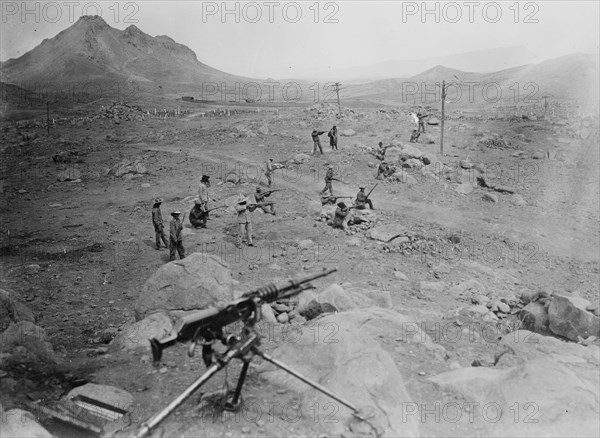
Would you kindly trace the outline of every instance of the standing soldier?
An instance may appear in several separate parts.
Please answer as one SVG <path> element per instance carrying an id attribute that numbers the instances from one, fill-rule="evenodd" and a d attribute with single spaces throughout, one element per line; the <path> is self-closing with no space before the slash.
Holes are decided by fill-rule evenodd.
<path id="1" fill-rule="evenodd" d="M 331 164 L 330 164 L 326 173 L 325 178 L 325 186 L 321 192 L 319 193 L 322 195 L 327 191 L 329 191 L 330 196 L 333 196 L 332 184 L 332 180 L 334 179 L 333 167 L 335 167 Z"/>
<path id="2" fill-rule="evenodd" d="M 266 164 L 266 169 L 265 174 L 267 178 L 269 188 L 270 186 L 271 188 L 272 180 L 271 176 L 275 169 L 272 158 L 269 158 L 269 159 Z"/>
<path id="3" fill-rule="evenodd" d="M 371 210 L 374 210 L 372 202 L 367 196 L 364 191 L 365 187 L 360 185 L 359 189 L 359 193 L 358 191 L 355 202 L 356 209 L 363 210 L 366 208 L 366 204 L 368 204 Z"/>
<path id="4" fill-rule="evenodd" d="M 334 125 L 331 129 L 328 134 L 328 136 L 330 140 L 330 145 L 333 151 L 338 149 L 337 144 L 338 142 L 337 127 Z"/>
<path id="5" fill-rule="evenodd" d="M 246 234 L 246 237 L 248 246 L 254 246 L 252 240 L 252 230 L 251 221 L 248 204 L 248 199 L 241 193 L 238 199 L 237 205 L 235 209 L 237 214 L 238 228 L 237 245 L 236 243 L 237 248 L 241 248 L 241 246 L 243 239 L 243 234 Z"/>
<path id="6" fill-rule="evenodd" d="M 175 260 L 175 255 L 176 249 L 180 259 L 185 259 L 185 251 L 182 242 L 182 224 L 179 219 L 180 213 L 179 211 L 175 211 L 171 213 L 173 218 L 170 223 L 170 259 L 171 261 Z"/>
<path id="7" fill-rule="evenodd" d="M 205 209 L 208 209 L 208 204 L 209 196 L 208 189 L 210 186 L 209 176 L 205 175 L 203 175 L 201 179 L 201 182 L 199 188 L 199 199 L 200 201 L 203 205 Z"/>
<path id="8" fill-rule="evenodd" d="M 429 115 L 424 115 L 419 112 L 417 113 L 418 123 L 418 133 L 422 132 L 425 133 L 424 120 Z"/>
<path id="9" fill-rule="evenodd" d="M 155 232 L 155 237 L 156 249 L 160 251 L 161 247 L 160 243 L 162 239 L 163 244 L 164 242 L 164 247 L 167 248 L 169 247 L 167 239 L 164 230 L 164 226 L 160 206 L 162 202 L 161 198 L 154 199 L 154 203 L 152 211 L 152 220 Z"/>
<path id="10" fill-rule="evenodd" d="M 317 151 L 317 146 L 322 156 L 323 152 L 322 147 L 320 141 L 319 136 L 325 133 L 325 131 L 321 131 L 313 130 L 311 136 L 312 134 L 312 139 L 314 143 L 312 155 L 314 155 Z"/>
<path id="11" fill-rule="evenodd" d="M 270 196 L 272 192 L 268 191 L 264 192 L 262 191 L 261 187 L 257 187 L 255 195 L 254 195 L 256 203 L 261 210 L 265 213 L 269 213 L 272 215 L 276 215 L 274 208 L 274 203 L 270 203 L 266 205 L 262 203 L 266 202 L 266 198 Z M 270 207 L 270 212 L 269 210 Z"/>

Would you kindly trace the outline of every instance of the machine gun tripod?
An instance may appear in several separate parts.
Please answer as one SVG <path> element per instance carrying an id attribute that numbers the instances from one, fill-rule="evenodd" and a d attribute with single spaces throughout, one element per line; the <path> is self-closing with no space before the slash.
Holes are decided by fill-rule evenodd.
<path id="1" fill-rule="evenodd" d="M 356 419 L 366 422 L 378 437 L 382 432 L 368 421 L 374 415 L 374 411 L 366 409 L 362 410 L 322 386 L 299 373 L 260 349 L 260 339 L 255 327 L 261 316 L 260 307 L 262 303 L 295 295 L 312 287 L 307 281 L 336 272 L 334 269 L 297 281 L 290 281 L 289 286 L 279 287 L 271 285 L 248 294 L 222 309 L 208 309 L 199 315 L 182 319 L 172 335 L 161 341 L 153 339 L 151 343 L 155 364 L 160 361 L 162 350 L 178 340 L 193 340 L 187 354 L 192 355 L 197 344 L 202 340 L 202 357 L 208 369 L 168 405 L 141 425 L 136 434 L 136 438 L 144 438 L 196 391 L 212 378 L 217 372 L 224 368 L 234 359 L 240 359 L 243 363 L 233 397 L 224 404 L 223 409 L 233 411 L 237 410 L 240 406 L 241 393 L 250 363 L 254 356 L 258 356 L 349 408 Z M 222 326 L 242 319 L 244 325 L 239 335 L 223 335 Z M 213 352 L 212 345 L 216 341 L 220 341 L 229 348 L 223 353 L 219 354 Z"/>

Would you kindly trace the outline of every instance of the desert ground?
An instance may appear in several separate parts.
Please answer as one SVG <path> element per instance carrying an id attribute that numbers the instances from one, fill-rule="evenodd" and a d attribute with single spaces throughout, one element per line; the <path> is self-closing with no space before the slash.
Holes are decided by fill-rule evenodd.
<path id="1" fill-rule="evenodd" d="M 183 241 L 187 256 L 202 252 L 220 257 L 230 268 L 237 293 L 337 266 L 337 273 L 314 282 L 317 293 L 334 284 L 370 297 L 413 322 L 432 338 L 429 343 L 407 342 L 383 327 L 377 341 L 395 363 L 406 392 L 420 409 L 440 403 L 464 403 L 466 396 L 429 379 L 444 372 L 477 368 L 505 369 L 520 362 L 506 358 L 506 335 L 520 327 L 519 314 L 529 297 L 577 296 L 599 305 L 599 157 L 597 120 L 574 111 L 523 118 L 508 111 L 473 112 L 449 110 L 445 124 L 444 155 L 440 155 L 440 125 L 426 125 L 427 141 L 409 144 L 411 105 L 381 106 L 344 102 L 340 117 L 334 104 L 279 105 L 243 104 L 204 105 L 163 97 L 117 102 L 106 100 L 54 108 L 48 135 L 43 106 L 25 111 L 4 112 L 2 127 L 1 231 L 0 286 L 35 314 L 35 324 L 45 330 L 53 360 L 17 360 L 14 351 L 2 354 L 0 402 L 5 410 L 31 401 L 51 405 L 73 388 L 88 382 L 119 387 L 134 396 L 129 423 L 120 423 L 109 432 L 131 437 L 140 423 L 162 408 L 206 369 L 199 354 L 189 359 L 182 344 L 166 350 L 160 367 L 153 367 L 146 343 L 134 349 L 118 348 L 114 341 L 138 320 L 133 309 L 146 280 L 169 261 L 168 250 L 155 250 L 151 211 L 154 197 L 163 197 L 162 216 L 167 223 L 173 210 L 185 213 Z M 226 373 L 221 372 L 154 431 L 152 436 L 330 436 L 342 428 L 346 437 L 369 433 L 347 427 L 349 411 L 338 404 L 309 406 L 301 385 L 287 386 L 263 373 L 264 363 L 254 360 L 244 387 L 244 403 L 259 406 L 252 414 L 217 413 L 213 407 L 223 390 Z M 237 220 L 230 208 L 212 212 L 206 229 L 192 229 L 187 218 L 203 174 L 209 175 L 214 206 L 267 185 L 261 170 L 269 157 L 286 166 L 275 172 L 273 188 L 284 189 L 271 195 L 277 215 L 253 213 L 255 247 L 235 248 Z M 553 426 L 539 391 L 532 393 L 531 407 L 519 407 L 522 418 L 503 429 L 483 420 L 423 421 L 415 417 L 406 421 L 406 436 L 491 436 L 548 433 Z M 327 164 L 333 164 L 341 182 L 333 181 L 336 195 L 355 196 L 360 184 L 372 189 L 375 219 L 366 227 L 338 231 L 321 219 L 320 192 Z M 401 149 L 409 145 L 432 157 L 440 171 L 424 173 L 419 166 L 402 168 L 403 178 L 376 180 L 378 160 L 369 152 L 380 142 Z M 265 334 L 262 345 L 268 353 L 286 344 L 285 326 L 312 329 L 338 313 L 271 324 L 274 330 Z M 340 131 L 339 150 L 331 151 L 325 134 L 321 138 L 324 154 L 312 155 L 311 130 L 327 130 L 335 124 Z M 469 325 L 494 327 L 490 334 L 450 338 L 438 330 L 448 324 L 460 331 Z M 386 243 L 370 237 L 372 228 L 395 225 L 404 227 L 403 237 Z M 58 436 L 93 435 L 47 418 L 43 426 Z M 175 117 L 154 116 L 154 108 L 181 109 Z M 232 362 L 226 377 L 234 386 L 241 362 Z M 598 349 L 599 339 L 580 339 L 580 348 Z M 592 419 L 599 408 L 597 403 L 578 406 Z M 303 406 L 302 413 L 290 420 L 290 402 Z M 540 422 L 528 429 L 522 417 L 539 415 Z M 360 343 L 360 339 L 343 339 L 344 330 L 339 331 L 341 345 Z M 577 341 L 546 333 L 563 344 L 577 345 Z M 539 373 L 552 380 L 560 377 L 540 366 Z M 432 104 L 431 112 L 439 118 L 438 104 Z M 559 396 L 569 400 L 572 394 L 565 389 Z M 129 163 L 135 169 L 117 176 Z M 322 328 L 320 336 L 337 335 Z M 545 387 L 540 376 L 534 387 Z M 582 435 L 594 429 L 581 426 Z"/>

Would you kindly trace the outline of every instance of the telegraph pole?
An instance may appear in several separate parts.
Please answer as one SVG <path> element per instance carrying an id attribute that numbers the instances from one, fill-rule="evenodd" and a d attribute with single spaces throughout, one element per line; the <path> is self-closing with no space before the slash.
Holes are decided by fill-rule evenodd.
<path id="1" fill-rule="evenodd" d="M 47 135 L 50 136 L 50 125 L 49 108 L 49 100 L 47 100 Z"/>
<path id="2" fill-rule="evenodd" d="M 444 130 L 445 108 L 445 104 L 446 94 L 447 88 L 444 80 L 442 83 L 441 98 L 441 122 L 440 145 L 440 153 L 442 157 L 444 154 L 443 150 Z"/>
<path id="3" fill-rule="evenodd" d="M 339 94 L 340 88 L 342 84 L 338 82 L 337 81 L 334 85 L 336 94 L 337 96 L 338 112 L 338 116 L 341 116 L 341 108 Z"/>

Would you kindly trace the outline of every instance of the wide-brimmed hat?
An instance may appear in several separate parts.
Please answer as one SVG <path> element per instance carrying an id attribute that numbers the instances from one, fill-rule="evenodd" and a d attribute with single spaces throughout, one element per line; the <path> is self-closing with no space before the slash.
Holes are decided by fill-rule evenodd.
<path id="1" fill-rule="evenodd" d="M 346 206 L 344 202 L 340 202 L 336 205 L 339 207 L 345 209 L 346 207 Z"/>
<path id="2" fill-rule="evenodd" d="M 157 197 L 157 198 L 154 199 L 154 204 L 158 204 L 162 203 L 162 198 Z"/>
<path id="3" fill-rule="evenodd" d="M 273 161 L 273 158 L 269 158 L 269 161 Z"/>
<path id="4" fill-rule="evenodd" d="M 201 182 L 205 182 L 209 180 L 210 177 L 206 175 L 202 175 Z"/>
<path id="5" fill-rule="evenodd" d="M 333 169 L 334 167 L 334 165 L 333 164 L 329 164 L 328 167 L 329 168 Z"/>
<path id="6" fill-rule="evenodd" d="M 202 201 L 198 199 L 195 200 L 195 205 L 199 205 L 203 204 L 203 201 Z"/>
<path id="7" fill-rule="evenodd" d="M 364 190 L 365 188 L 365 186 L 359 186 L 360 191 L 361 190 Z"/>
<path id="8" fill-rule="evenodd" d="M 256 191 L 257 193 L 261 193 L 262 191 L 261 187 L 256 187 Z"/>
<path id="9" fill-rule="evenodd" d="M 175 211 L 171 213 L 172 216 L 179 215 L 182 213 L 179 211 Z"/>

